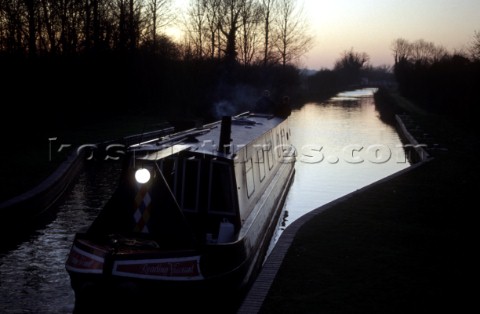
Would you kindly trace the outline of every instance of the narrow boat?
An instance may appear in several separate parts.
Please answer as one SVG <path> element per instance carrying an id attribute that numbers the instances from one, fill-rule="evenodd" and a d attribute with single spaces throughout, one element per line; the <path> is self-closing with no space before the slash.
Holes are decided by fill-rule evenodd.
<path id="1" fill-rule="evenodd" d="M 294 176 L 295 155 L 287 118 L 249 112 L 234 116 L 226 116 L 216 122 L 151 141 L 136 144 L 129 147 L 118 187 L 103 209 L 86 231 L 77 233 L 65 265 L 75 294 L 75 306 L 77 310 L 108 294 L 118 301 L 140 296 L 159 301 L 168 292 L 187 300 L 201 291 L 202 298 L 236 293 L 246 288 L 258 272 L 264 259 L 287 193 Z"/>

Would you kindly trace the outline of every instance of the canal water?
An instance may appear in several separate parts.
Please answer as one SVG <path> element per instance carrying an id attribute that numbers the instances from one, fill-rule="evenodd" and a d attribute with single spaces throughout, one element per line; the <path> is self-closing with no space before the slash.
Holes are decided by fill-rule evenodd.
<path id="1" fill-rule="evenodd" d="M 301 109 L 292 111 L 290 126 L 292 133 L 292 140 L 297 152 L 296 173 L 284 207 L 277 231 L 272 243 L 276 242 L 281 233 L 288 225 L 307 212 L 396 172 L 408 167 L 400 138 L 393 127 L 385 124 L 380 120 L 373 101 L 373 89 L 362 89 L 340 94 L 324 103 L 307 103 Z M 0 313 L 73 313 L 74 296 L 64 264 L 75 233 L 81 229 L 88 226 L 116 188 L 120 164 L 112 162 L 99 164 L 91 164 L 86 167 L 68 195 L 58 208 L 56 216 L 47 226 L 39 230 L 27 240 L 8 252 L 0 252 Z"/>
<path id="2" fill-rule="evenodd" d="M 26 241 L 20 244 L 10 252 L 0 253 L 0 313 L 35 313 L 42 314 L 73 313 L 74 295 L 65 266 L 65 261 L 76 232 L 90 224 L 113 192 L 116 186 L 121 163 L 106 163 L 100 164 L 91 163 L 87 165 L 70 192 L 59 206 L 56 217 L 44 228 L 39 230 Z"/>
<path id="3" fill-rule="evenodd" d="M 296 149 L 297 159 L 295 166 L 296 174 L 286 200 L 276 233 L 270 247 L 270 251 L 285 228 L 304 214 L 310 211 L 410 166 L 405 154 L 402 142 L 395 128 L 382 122 L 375 106 L 373 95 L 376 89 L 368 88 L 340 93 L 326 102 L 320 103 L 307 103 L 300 109 L 292 112 L 289 124 L 292 131 L 292 142 Z"/>

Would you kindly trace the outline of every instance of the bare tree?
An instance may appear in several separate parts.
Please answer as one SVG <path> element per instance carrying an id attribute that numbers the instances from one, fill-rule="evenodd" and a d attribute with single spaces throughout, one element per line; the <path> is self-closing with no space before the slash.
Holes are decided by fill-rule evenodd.
<path id="1" fill-rule="evenodd" d="M 97 51 L 101 50 L 107 46 L 109 46 L 105 41 L 107 40 L 108 36 L 105 34 L 108 23 L 109 24 L 106 13 L 107 9 L 111 9 L 109 4 L 105 3 L 108 1 L 92 0 L 86 0 L 84 4 L 84 12 L 82 13 L 84 21 L 83 30 L 83 44 L 87 52 L 93 49 L 93 51 Z"/>
<path id="2" fill-rule="evenodd" d="M 369 60 L 369 57 L 367 53 L 363 52 L 355 52 L 352 47 L 349 51 L 344 51 L 342 54 L 341 58 L 336 61 L 335 64 L 334 68 L 335 70 L 344 69 L 348 69 L 346 68 L 352 69 L 359 70 L 366 65 Z"/>
<path id="3" fill-rule="evenodd" d="M 36 25 L 37 5 L 37 1 L 33 0 L 25 0 L 25 5 L 27 10 L 28 24 L 28 47 L 29 55 L 32 56 L 36 54 L 37 47 L 36 46 Z"/>
<path id="4" fill-rule="evenodd" d="M 62 0 L 57 2 L 58 9 L 57 10 L 59 17 L 57 20 L 60 24 L 58 28 L 60 29 L 59 41 L 62 54 L 73 54 L 80 50 L 79 46 L 81 41 L 83 41 L 82 29 L 84 29 L 84 4 L 78 0 Z"/>
<path id="5" fill-rule="evenodd" d="M 304 16 L 302 7 L 296 6 L 296 0 L 278 0 L 279 2 L 278 14 L 275 21 L 276 27 L 276 32 L 274 45 L 279 56 L 280 62 L 284 67 L 289 63 L 299 59 L 301 57 L 312 47 L 314 37 L 308 34 L 308 25 Z"/>
<path id="6" fill-rule="evenodd" d="M 241 64 L 247 65 L 252 63 L 255 57 L 259 43 L 261 39 L 257 36 L 257 32 L 260 24 L 261 16 L 261 8 L 255 1 L 251 0 L 247 0 L 243 2 L 241 14 L 241 22 L 242 26 L 240 30 L 239 45 L 239 60 Z"/>
<path id="7" fill-rule="evenodd" d="M 222 35 L 222 43 L 223 47 L 222 50 L 224 54 L 224 58 L 227 64 L 232 65 L 237 59 L 237 35 L 238 31 L 242 25 L 242 21 L 241 16 L 243 5 L 246 0 L 225 0 L 221 2 L 220 13 L 221 11 L 220 18 L 219 29 Z"/>
<path id="8" fill-rule="evenodd" d="M 220 30 L 221 18 L 221 13 L 220 9 L 222 0 L 205 0 L 206 4 L 206 10 L 207 8 L 206 14 L 207 24 L 207 31 L 209 39 L 209 46 L 210 56 L 212 59 L 215 57 L 215 53 L 217 53 L 217 58 L 221 58 L 221 48 L 220 41 L 221 34 Z"/>
<path id="9" fill-rule="evenodd" d="M 195 0 L 190 2 L 186 14 L 186 19 L 184 22 L 184 26 L 186 33 L 187 39 L 187 43 L 189 47 L 190 54 L 196 58 L 202 58 L 204 54 L 204 43 L 205 45 L 204 33 L 207 27 L 206 21 L 207 19 L 206 7 L 202 0 Z M 214 51 L 214 48 L 211 50 Z"/>
<path id="10" fill-rule="evenodd" d="M 355 52 L 352 47 L 349 51 L 343 51 L 341 58 L 336 61 L 334 66 L 334 70 L 340 74 L 344 84 L 348 84 L 357 83 L 360 81 L 361 71 L 366 68 L 369 60 L 369 56 L 364 52 Z"/>
<path id="11" fill-rule="evenodd" d="M 420 39 L 412 43 L 412 55 L 413 61 L 422 64 L 430 64 L 439 60 L 448 53 L 442 46 L 436 46 L 433 42 L 428 42 L 422 39 Z"/>
<path id="12" fill-rule="evenodd" d="M 471 46 L 471 53 L 474 59 L 476 60 L 480 60 L 480 31 L 475 31 L 472 45 Z"/>
<path id="13" fill-rule="evenodd" d="M 393 42 L 392 46 L 392 50 L 394 55 L 395 64 L 406 61 L 425 65 L 433 63 L 440 60 L 448 54 L 447 50 L 443 46 L 438 46 L 431 42 L 428 42 L 422 39 L 417 40 L 412 43 L 402 38 L 399 38 Z"/>
<path id="14" fill-rule="evenodd" d="M 39 0 L 39 17 L 38 30 L 41 47 L 44 52 L 52 54 L 58 54 L 62 53 L 66 50 L 70 50 L 69 44 L 70 42 L 69 38 L 71 34 L 71 30 L 69 24 L 73 22 L 68 15 L 71 8 L 72 1 L 66 0 L 57 1 L 51 0 Z"/>
<path id="15" fill-rule="evenodd" d="M 397 38 L 392 44 L 392 50 L 394 54 L 394 58 L 395 64 L 397 64 L 401 62 L 408 61 L 412 56 L 412 45 L 406 40 L 402 38 Z"/>
<path id="16" fill-rule="evenodd" d="M 268 64 L 272 58 L 271 53 L 271 35 L 273 20 L 275 16 L 275 10 L 276 4 L 278 0 L 261 0 L 260 3 L 263 21 L 263 33 L 264 37 L 263 52 L 263 63 L 265 67 Z"/>
<path id="17" fill-rule="evenodd" d="M 171 24 L 175 19 L 175 15 L 172 9 L 171 4 L 171 0 L 148 0 L 146 8 L 147 22 L 146 28 L 147 34 L 146 36 L 149 43 L 150 41 L 154 51 L 158 50 L 158 41 L 157 41 L 159 30 Z"/>
<path id="18" fill-rule="evenodd" d="M 144 20 L 142 18 L 143 4 L 141 0 L 129 0 L 128 5 L 127 32 L 127 36 L 129 40 L 129 47 L 130 51 L 134 51 L 138 46 L 140 39 L 140 34 L 143 27 Z"/>
<path id="19" fill-rule="evenodd" d="M 140 40 L 140 35 L 144 27 L 145 21 L 142 15 L 143 11 L 143 2 L 140 0 L 111 0 L 112 2 L 110 5 L 111 9 L 109 11 L 112 16 L 112 20 L 114 43 L 115 49 L 126 51 L 126 50 L 133 51 L 138 47 Z"/>
<path id="20" fill-rule="evenodd" d="M 0 24 L 1 22 L 0 31 L 2 48 L 10 53 L 17 54 L 21 54 L 25 52 L 25 47 L 24 43 L 26 31 L 24 27 L 24 4 L 23 0 L 15 0 L 11 1 L 0 1 Z"/>
<path id="21" fill-rule="evenodd" d="M 189 44 L 193 46 L 189 51 L 192 51 L 197 58 L 207 56 L 213 59 L 216 55 L 219 59 L 223 53 L 221 45 L 221 41 L 223 35 L 220 30 L 220 26 L 226 20 L 221 16 L 226 12 L 221 12 L 226 6 L 228 1 L 222 0 L 191 0 L 187 12 L 186 22 L 184 22 Z"/>

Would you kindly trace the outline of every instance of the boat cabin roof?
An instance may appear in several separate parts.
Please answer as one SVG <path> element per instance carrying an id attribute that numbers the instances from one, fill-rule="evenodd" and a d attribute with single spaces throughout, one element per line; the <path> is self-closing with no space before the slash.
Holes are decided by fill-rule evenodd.
<path id="1" fill-rule="evenodd" d="M 168 135 L 159 139 L 132 145 L 129 149 L 142 153 L 140 158 L 146 160 L 159 160 L 184 151 L 187 151 L 230 159 L 234 158 L 237 152 L 280 124 L 284 119 L 272 115 L 251 113 L 245 113 L 231 118 L 230 149 L 228 153 L 219 150 L 222 123 L 219 121 L 205 125 L 202 127 Z"/>

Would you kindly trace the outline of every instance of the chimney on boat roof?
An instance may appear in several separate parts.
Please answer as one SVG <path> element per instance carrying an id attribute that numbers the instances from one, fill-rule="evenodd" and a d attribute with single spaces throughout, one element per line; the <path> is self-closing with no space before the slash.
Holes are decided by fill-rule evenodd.
<path id="1" fill-rule="evenodd" d="M 230 151 L 231 133 L 231 128 L 232 120 L 231 116 L 224 116 L 222 117 L 221 126 L 219 144 L 218 151 L 229 155 Z"/>

